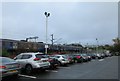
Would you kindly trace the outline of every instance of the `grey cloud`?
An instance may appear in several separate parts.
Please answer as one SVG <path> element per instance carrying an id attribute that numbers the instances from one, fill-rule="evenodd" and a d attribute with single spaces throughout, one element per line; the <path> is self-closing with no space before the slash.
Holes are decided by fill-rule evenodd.
<path id="1" fill-rule="evenodd" d="M 71 42 L 81 42 L 84 44 L 88 43 L 92 44 L 96 44 L 95 38 L 98 38 L 102 45 L 103 44 L 107 43 L 111 44 L 112 43 L 112 39 L 116 37 L 117 35 L 117 24 L 118 24 L 117 20 L 118 16 L 117 7 L 117 3 L 101 3 L 91 2 L 89 3 L 4 3 L 3 6 L 3 12 L 2 10 L 3 16 L 3 33 L 7 35 L 3 35 L 3 37 L 7 38 L 20 39 L 24 39 L 25 37 L 32 36 L 39 36 L 39 41 L 45 41 L 45 19 L 44 12 L 47 11 L 51 13 L 51 14 L 48 20 L 48 31 L 49 37 L 50 39 L 50 34 L 54 33 L 57 39 L 62 38 L 63 43 L 66 42 L 70 43 Z M 9 32 L 13 34 L 11 36 L 6 34 Z"/>

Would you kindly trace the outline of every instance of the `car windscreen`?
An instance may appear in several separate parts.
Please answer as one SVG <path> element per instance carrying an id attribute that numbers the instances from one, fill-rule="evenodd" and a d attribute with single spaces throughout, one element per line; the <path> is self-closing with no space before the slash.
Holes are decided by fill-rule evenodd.
<path id="1" fill-rule="evenodd" d="M 2 63 L 6 63 L 15 62 L 15 60 L 8 58 L 2 58 Z"/>
<path id="2" fill-rule="evenodd" d="M 82 54 L 84 56 L 88 56 L 86 54 Z"/>
<path id="3" fill-rule="evenodd" d="M 37 53 L 36 58 L 48 58 L 48 56 L 44 54 L 38 54 Z"/>
<path id="4" fill-rule="evenodd" d="M 67 56 L 61 56 L 66 59 L 67 59 Z"/>
<path id="5" fill-rule="evenodd" d="M 60 58 L 60 56 L 55 56 L 56 58 Z"/>

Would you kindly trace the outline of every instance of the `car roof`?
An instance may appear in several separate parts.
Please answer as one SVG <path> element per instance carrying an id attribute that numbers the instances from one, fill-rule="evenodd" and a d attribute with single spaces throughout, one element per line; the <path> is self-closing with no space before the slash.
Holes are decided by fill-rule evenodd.
<path id="1" fill-rule="evenodd" d="M 64 55 L 54 55 L 57 56 L 66 56 Z"/>
<path id="2" fill-rule="evenodd" d="M 0 59 L 5 58 L 9 58 L 7 57 L 1 57 L 0 55 Z"/>
<path id="3" fill-rule="evenodd" d="M 26 55 L 29 54 L 33 55 L 38 54 L 43 54 L 45 53 L 38 52 L 34 53 L 36 52 L 29 52 L 25 53 L 20 53 L 20 55 L 24 55 L 22 54 Z"/>

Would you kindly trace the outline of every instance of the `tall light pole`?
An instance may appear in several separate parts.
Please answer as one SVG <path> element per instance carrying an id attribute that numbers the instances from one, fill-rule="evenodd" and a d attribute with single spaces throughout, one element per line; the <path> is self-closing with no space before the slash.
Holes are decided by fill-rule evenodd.
<path id="1" fill-rule="evenodd" d="M 45 50 L 45 54 L 47 54 L 47 47 L 48 49 L 47 39 L 48 27 L 48 18 L 50 15 L 51 14 L 46 12 L 44 13 L 46 17 L 46 39 Z"/>

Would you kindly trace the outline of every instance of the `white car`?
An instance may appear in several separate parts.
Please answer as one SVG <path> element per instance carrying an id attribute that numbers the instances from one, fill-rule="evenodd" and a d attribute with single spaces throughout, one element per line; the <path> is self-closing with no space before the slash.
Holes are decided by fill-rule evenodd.
<path id="1" fill-rule="evenodd" d="M 15 57 L 14 60 L 15 60 L 19 63 L 20 63 L 22 69 L 24 69 L 27 74 L 30 74 L 33 70 L 34 69 L 39 69 L 37 68 L 44 69 L 49 68 L 50 64 L 46 55 L 42 53 L 38 53 L 40 52 L 36 53 L 22 53 Z"/>
<path id="2" fill-rule="evenodd" d="M 58 60 L 61 66 L 62 65 L 66 65 L 70 62 L 69 61 L 65 55 L 54 55 Z"/>
<path id="3" fill-rule="evenodd" d="M 96 55 L 98 59 L 101 59 L 102 57 L 102 55 L 97 53 Z"/>

